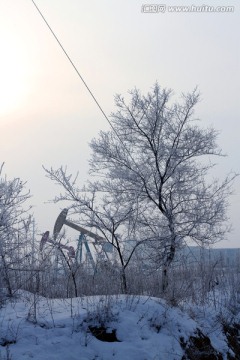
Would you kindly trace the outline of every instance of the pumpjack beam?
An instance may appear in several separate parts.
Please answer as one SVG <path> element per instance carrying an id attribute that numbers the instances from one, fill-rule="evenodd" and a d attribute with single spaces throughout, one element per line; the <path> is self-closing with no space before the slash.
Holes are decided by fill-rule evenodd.
<path id="1" fill-rule="evenodd" d="M 55 223 L 53 233 L 54 239 L 55 241 L 57 237 L 61 230 L 64 224 L 78 231 L 82 234 L 87 235 L 97 241 L 101 241 L 106 242 L 106 240 L 98 235 L 90 231 L 85 229 L 78 225 L 73 223 L 70 221 L 66 219 L 68 211 L 66 208 L 62 210 L 57 219 Z"/>

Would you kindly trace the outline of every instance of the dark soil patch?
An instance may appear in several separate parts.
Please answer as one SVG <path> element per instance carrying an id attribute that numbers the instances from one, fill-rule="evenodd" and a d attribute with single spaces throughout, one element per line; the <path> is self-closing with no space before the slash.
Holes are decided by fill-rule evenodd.
<path id="1" fill-rule="evenodd" d="M 223 325 L 223 330 L 226 336 L 228 341 L 228 345 L 235 355 L 235 356 L 228 354 L 228 360 L 240 360 L 240 324 L 234 323 L 230 325 L 224 324 Z"/>
<path id="2" fill-rule="evenodd" d="M 99 327 L 89 326 L 89 329 L 93 336 L 95 336 L 98 340 L 106 342 L 120 342 L 117 338 L 116 334 L 116 330 L 114 329 L 110 332 L 104 327 Z"/>
<path id="3" fill-rule="evenodd" d="M 215 350 L 212 345 L 210 339 L 201 332 L 200 329 L 196 329 L 195 334 L 195 336 L 190 336 L 187 342 L 185 342 L 183 338 L 180 338 L 180 343 L 181 347 L 185 350 L 185 354 L 182 358 L 182 360 L 223 360 L 223 358 L 222 354 Z"/>

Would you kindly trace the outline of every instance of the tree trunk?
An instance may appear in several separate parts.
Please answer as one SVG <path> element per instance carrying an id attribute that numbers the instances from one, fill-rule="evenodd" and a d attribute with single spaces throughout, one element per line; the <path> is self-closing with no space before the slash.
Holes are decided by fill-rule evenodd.
<path id="1" fill-rule="evenodd" d="M 124 267 L 122 269 L 121 279 L 122 277 L 122 289 L 124 294 L 127 294 L 127 282 L 126 275 Z"/>
<path id="2" fill-rule="evenodd" d="M 13 293 L 12 295 L 12 289 L 11 285 L 8 271 L 9 271 L 6 263 L 4 255 L 1 256 L 2 259 L 4 275 L 4 281 L 5 281 L 8 293 L 8 296 L 11 297 L 12 297 Z"/>
<path id="3" fill-rule="evenodd" d="M 169 270 L 172 262 L 174 259 L 176 249 L 175 244 L 171 244 L 169 253 L 168 253 L 165 261 L 164 262 L 162 272 L 162 292 L 165 293 L 169 284 L 168 279 Z"/>

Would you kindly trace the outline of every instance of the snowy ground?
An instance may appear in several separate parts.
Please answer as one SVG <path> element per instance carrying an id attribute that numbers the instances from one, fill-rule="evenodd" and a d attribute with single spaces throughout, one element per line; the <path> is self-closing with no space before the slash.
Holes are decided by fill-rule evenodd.
<path id="1" fill-rule="evenodd" d="M 178 308 L 169 306 L 162 300 L 154 298 L 131 296 L 99 296 L 60 300 L 61 299 L 48 299 L 41 297 L 34 298 L 32 294 L 21 291 L 16 299 L 6 303 L 0 310 L 0 359 L 23 360 L 33 359 L 38 360 L 106 360 L 110 359 L 117 360 L 178 360 L 183 358 L 184 352 L 181 342 L 185 344 L 198 328 L 210 337 L 212 346 L 223 354 L 223 359 L 227 359 L 227 354 L 229 350 L 225 336 L 222 330 L 216 313 L 211 309 L 206 310 L 194 308 L 190 311 L 184 313 Z M 113 341 L 115 329 L 117 341 L 108 342 L 97 339 L 92 333 L 97 327 L 102 329 L 102 333 L 98 336 L 109 337 L 103 331 L 104 327 Z"/>

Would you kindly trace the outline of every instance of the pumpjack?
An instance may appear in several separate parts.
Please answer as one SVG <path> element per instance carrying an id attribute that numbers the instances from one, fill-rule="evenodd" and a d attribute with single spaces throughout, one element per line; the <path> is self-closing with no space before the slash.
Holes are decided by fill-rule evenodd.
<path id="1" fill-rule="evenodd" d="M 90 262 L 93 269 L 95 270 L 96 264 L 88 243 L 88 237 L 92 239 L 91 243 L 94 247 L 98 255 L 100 247 L 100 252 L 103 258 L 109 260 L 108 253 L 112 251 L 112 246 L 105 239 L 98 235 L 76 224 L 71 221 L 67 220 L 68 209 L 64 208 L 61 212 L 57 218 L 54 226 L 53 233 L 53 239 L 49 236 L 51 232 L 47 231 L 43 234 L 40 244 L 40 251 L 42 251 L 44 246 L 47 242 L 52 244 L 59 248 L 67 250 L 69 259 L 78 263 L 82 263 L 83 259 L 83 245 L 86 251 L 86 255 Z M 73 246 L 64 245 L 64 244 L 57 242 L 57 238 L 63 226 L 63 224 L 79 232 L 79 236 L 77 248 L 76 253 Z"/>

